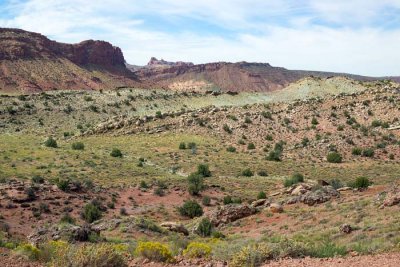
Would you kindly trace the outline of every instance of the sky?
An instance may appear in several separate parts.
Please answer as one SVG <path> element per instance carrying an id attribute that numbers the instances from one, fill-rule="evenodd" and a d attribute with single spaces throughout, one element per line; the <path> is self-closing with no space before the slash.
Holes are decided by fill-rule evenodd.
<path id="1" fill-rule="evenodd" d="M 290 69 L 297 69 L 342 72 L 373 76 L 400 76 L 400 0 L 155 0 L 0 0 L 0 27 L 12 27 L 41 33 L 56 41 L 74 43 L 89 39 L 108 41 L 121 48 L 128 63 L 138 65 L 145 65 L 152 56 L 171 61 L 188 61 L 196 63 L 223 61 L 235 62 L 239 61 L 264 62 Z"/>

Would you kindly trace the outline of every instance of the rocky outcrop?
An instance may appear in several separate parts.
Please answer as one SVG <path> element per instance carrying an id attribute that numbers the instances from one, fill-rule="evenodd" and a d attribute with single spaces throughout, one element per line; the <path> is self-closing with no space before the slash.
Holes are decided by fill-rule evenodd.
<path id="1" fill-rule="evenodd" d="M 179 223 L 173 222 L 163 222 L 165 223 L 161 223 L 160 226 L 168 230 L 168 231 L 180 233 L 184 234 L 185 236 L 189 235 L 189 231 L 185 228 L 185 226 Z"/>
<path id="2" fill-rule="evenodd" d="M 395 187 L 390 188 L 386 194 L 386 196 L 383 202 L 382 207 L 388 207 L 400 204 L 400 190 L 398 186 L 393 186 Z"/>
<path id="3" fill-rule="evenodd" d="M 55 240 L 65 240 L 69 242 L 77 242 L 77 241 L 81 242 L 88 241 L 90 235 L 94 234 L 99 235 L 100 231 L 94 229 L 89 225 L 79 226 L 69 224 L 65 225 L 53 225 L 49 227 L 41 227 L 35 230 L 27 237 L 30 243 L 37 246 L 38 245 L 45 242 Z"/>
<path id="4" fill-rule="evenodd" d="M 62 57 L 70 60 L 74 63 L 80 65 L 87 65 L 92 64 L 105 67 L 116 66 L 125 67 L 125 62 L 124 57 L 120 48 L 112 46 L 109 42 L 89 40 L 76 44 L 66 44 L 53 41 L 40 34 L 17 29 L 0 28 L 0 60 L 34 59 L 51 58 L 55 58 Z"/>
<path id="5" fill-rule="evenodd" d="M 233 222 L 242 218 L 247 217 L 256 213 L 257 212 L 256 208 L 253 207 L 249 205 L 241 204 L 232 204 L 228 205 L 220 206 L 209 214 L 208 215 L 209 218 L 211 223 L 215 226 L 223 225 L 228 223 Z"/>
<path id="6" fill-rule="evenodd" d="M 37 92 L 38 91 L 60 89 L 109 89 L 127 86 L 134 86 L 138 84 L 133 73 L 128 70 L 125 65 L 125 60 L 120 48 L 116 47 L 109 43 L 104 41 L 100 41 L 90 40 L 75 44 L 66 44 L 53 41 L 40 34 L 17 29 L 0 28 L 0 90 L 11 91 Z"/>
<path id="7" fill-rule="evenodd" d="M 335 198 L 340 196 L 340 193 L 331 186 L 324 186 L 314 190 L 309 190 L 305 192 L 298 196 L 290 198 L 286 203 L 289 204 L 293 204 L 299 202 L 312 206 L 316 204 L 318 204 L 326 202 L 330 200 L 335 197 Z"/>

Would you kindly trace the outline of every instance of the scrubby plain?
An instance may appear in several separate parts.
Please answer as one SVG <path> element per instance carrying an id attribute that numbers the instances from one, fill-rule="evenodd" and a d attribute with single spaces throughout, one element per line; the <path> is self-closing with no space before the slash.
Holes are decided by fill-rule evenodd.
<path id="1" fill-rule="evenodd" d="M 0 223 L 2 232 L 0 243 L 9 257 L 23 256 L 38 265 L 79 266 L 140 266 L 154 262 L 161 264 L 217 266 L 227 263 L 231 266 L 256 266 L 284 258 L 325 258 L 396 252 L 400 247 L 400 224 L 398 180 L 400 171 L 400 131 L 397 127 L 400 113 L 399 85 L 388 81 L 372 82 L 356 82 L 346 78 L 307 78 L 280 91 L 265 93 L 173 92 L 169 91 L 126 88 L 115 91 L 61 91 L 19 96 L 0 96 Z M 15 261 L 14 267 L 28 262 Z"/>

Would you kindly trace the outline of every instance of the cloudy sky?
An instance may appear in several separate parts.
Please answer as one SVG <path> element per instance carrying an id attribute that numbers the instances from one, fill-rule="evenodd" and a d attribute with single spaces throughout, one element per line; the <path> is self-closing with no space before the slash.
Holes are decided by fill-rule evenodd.
<path id="1" fill-rule="evenodd" d="M 0 27 L 13 27 L 42 33 L 52 39 L 63 42 L 74 43 L 89 39 L 106 40 L 122 48 L 128 63 L 140 65 L 146 64 L 151 56 L 175 61 L 180 60 L 201 63 L 220 61 L 243 61 L 268 62 L 273 65 L 296 69 L 335 71 L 377 76 L 392 75 L 400 75 L 400 0 L 208 0 L 24 0 L 0 0 Z"/>

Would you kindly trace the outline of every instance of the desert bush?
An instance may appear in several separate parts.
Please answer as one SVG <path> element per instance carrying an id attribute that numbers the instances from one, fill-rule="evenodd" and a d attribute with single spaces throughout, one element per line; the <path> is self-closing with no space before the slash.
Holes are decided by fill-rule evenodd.
<path id="1" fill-rule="evenodd" d="M 319 124 L 317 119 L 314 117 L 313 117 L 311 121 L 311 124 L 314 125 L 318 125 Z"/>
<path id="2" fill-rule="evenodd" d="M 66 213 L 61 217 L 60 222 L 60 223 L 75 224 L 76 220 L 68 213 Z"/>
<path id="3" fill-rule="evenodd" d="M 183 254 L 185 257 L 192 258 L 209 258 L 211 254 L 212 250 L 210 246 L 204 243 L 195 242 L 191 242 L 183 252 Z"/>
<path id="4" fill-rule="evenodd" d="M 57 187 L 61 190 L 65 192 L 69 191 L 69 185 L 70 181 L 67 179 L 58 179 L 56 183 Z"/>
<path id="5" fill-rule="evenodd" d="M 228 195 L 229 196 L 224 196 L 223 201 L 224 205 L 227 205 L 233 203 L 232 198 L 232 197 Z"/>
<path id="6" fill-rule="evenodd" d="M 240 251 L 233 255 L 232 259 L 229 266 L 236 267 L 253 267 L 262 265 L 266 260 L 273 258 L 273 251 L 269 245 L 265 243 L 257 243 L 259 244 L 254 244 L 243 247 Z"/>
<path id="7" fill-rule="evenodd" d="M 268 175 L 267 171 L 261 170 L 257 172 L 258 176 L 264 177 L 268 176 Z"/>
<path id="8" fill-rule="evenodd" d="M 84 206 L 84 209 L 82 213 L 82 217 L 86 222 L 91 223 L 101 218 L 102 215 L 100 209 L 95 205 L 91 203 L 89 203 Z"/>
<path id="9" fill-rule="evenodd" d="M 168 247 L 158 242 L 140 242 L 136 248 L 135 250 L 135 254 L 141 257 L 148 259 L 152 261 L 161 262 L 171 262 L 173 259 L 172 255 Z"/>
<path id="10" fill-rule="evenodd" d="M 197 146 L 195 142 L 189 142 L 188 144 L 188 148 L 191 149 L 195 149 Z"/>
<path id="11" fill-rule="evenodd" d="M 273 136 L 269 134 L 264 138 L 268 141 L 273 141 Z"/>
<path id="12" fill-rule="evenodd" d="M 209 206 L 211 204 L 211 200 L 209 196 L 204 196 L 202 199 L 202 204 L 205 206 Z"/>
<path id="13" fill-rule="evenodd" d="M 119 157 L 121 158 L 123 156 L 121 150 L 117 148 L 113 148 L 111 153 L 109 154 L 113 157 Z"/>
<path id="14" fill-rule="evenodd" d="M 143 179 L 140 183 L 139 187 L 145 189 L 149 188 L 148 184 L 147 184 Z"/>
<path id="15" fill-rule="evenodd" d="M 56 140 L 51 137 L 49 137 L 45 142 L 44 144 L 46 147 L 57 148 L 58 146 Z"/>
<path id="16" fill-rule="evenodd" d="M 325 241 L 323 242 L 315 245 L 310 248 L 308 253 L 310 257 L 323 258 L 330 258 L 340 256 L 345 256 L 347 253 L 347 248 L 343 246 L 339 246 L 329 241 Z"/>
<path id="17" fill-rule="evenodd" d="M 202 215 L 203 215 L 203 210 L 201 206 L 194 200 L 188 200 L 180 207 L 178 207 L 178 210 L 181 215 L 184 216 L 191 218 L 198 217 Z"/>
<path id="18" fill-rule="evenodd" d="M 383 123 L 379 120 L 373 120 L 371 124 L 372 127 L 380 127 L 382 124 Z"/>
<path id="19" fill-rule="evenodd" d="M 264 191 L 260 191 L 257 196 L 257 199 L 266 199 L 267 197 L 265 192 Z"/>
<path id="20" fill-rule="evenodd" d="M 297 173 L 293 174 L 290 178 L 285 179 L 284 184 L 285 187 L 289 187 L 295 184 L 302 182 L 304 182 L 304 177 L 303 175 L 299 173 Z"/>
<path id="21" fill-rule="evenodd" d="M 256 148 L 254 143 L 249 143 L 247 147 L 248 150 L 252 150 Z"/>
<path id="22" fill-rule="evenodd" d="M 200 222 L 196 230 L 196 231 L 199 235 L 203 237 L 207 237 L 211 235 L 213 228 L 213 227 L 209 219 L 207 218 L 203 218 Z"/>
<path id="23" fill-rule="evenodd" d="M 197 173 L 193 173 L 189 175 L 187 179 L 188 179 L 188 190 L 190 195 L 198 195 L 204 188 L 204 177 L 200 174 Z"/>
<path id="24" fill-rule="evenodd" d="M 158 187 L 154 190 L 154 194 L 158 196 L 164 196 L 165 194 L 164 189 L 160 187 Z"/>
<path id="25" fill-rule="evenodd" d="M 186 149 L 186 144 L 183 142 L 182 141 L 179 145 L 179 149 L 184 150 Z"/>
<path id="26" fill-rule="evenodd" d="M 155 114 L 155 117 L 158 118 L 163 118 L 162 112 L 161 111 L 157 111 Z"/>
<path id="27" fill-rule="evenodd" d="M 22 244 L 15 248 L 16 253 L 31 260 L 38 260 L 40 256 L 40 250 L 36 247 L 30 244 Z"/>
<path id="28" fill-rule="evenodd" d="M 125 250 L 121 250 L 121 246 L 103 243 L 99 244 L 85 244 L 83 245 L 57 244 L 52 243 L 50 247 L 49 251 L 53 250 L 52 254 L 50 254 L 51 260 L 49 265 L 53 267 L 60 266 L 87 267 L 87 266 L 108 267 L 127 267 L 126 257 L 127 251 Z"/>
<path id="29" fill-rule="evenodd" d="M 368 188 L 371 184 L 370 180 L 366 177 L 362 176 L 361 177 L 357 177 L 355 181 L 351 182 L 348 184 L 350 187 L 359 189 L 364 188 Z"/>
<path id="30" fill-rule="evenodd" d="M 73 144 L 72 142 L 71 148 L 74 150 L 84 150 L 85 147 L 83 142 L 74 142 Z"/>
<path id="31" fill-rule="evenodd" d="M 228 146 L 230 147 L 227 147 L 226 151 L 227 149 L 227 152 L 232 152 L 230 153 L 236 152 L 236 148 L 232 146 Z"/>
<path id="32" fill-rule="evenodd" d="M 375 153 L 374 149 L 372 148 L 366 148 L 368 149 L 364 149 L 362 152 L 362 156 L 365 157 L 373 157 Z"/>
<path id="33" fill-rule="evenodd" d="M 338 189 L 343 187 L 344 186 L 342 182 L 338 179 L 332 179 L 329 183 L 334 189 Z"/>
<path id="34" fill-rule="evenodd" d="M 362 153 L 362 149 L 358 147 L 356 147 L 352 149 L 352 155 L 361 155 Z"/>
<path id="35" fill-rule="evenodd" d="M 233 133 L 232 132 L 231 128 L 226 124 L 223 125 L 223 130 L 229 134 Z"/>
<path id="36" fill-rule="evenodd" d="M 199 164 L 197 167 L 197 174 L 199 174 L 203 176 L 204 177 L 211 177 L 211 171 L 209 170 L 209 166 L 206 164 Z"/>
<path id="37" fill-rule="evenodd" d="M 283 154 L 279 151 L 273 150 L 272 152 L 271 150 L 266 158 L 268 161 L 281 161 L 281 154 Z"/>
<path id="38" fill-rule="evenodd" d="M 38 184 L 44 183 L 44 178 L 38 175 L 34 175 L 31 179 L 33 183 L 40 183 Z"/>
<path id="39" fill-rule="evenodd" d="M 342 157 L 338 152 L 331 152 L 329 153 L 328 153 L 327 157 L 327 161 L 330 163 L 341 163 L 343 158 Z"/>
<path id="40" fill-rule="evenodd" d="M 250 168 L 246 168 L 246 169 L 242 171 L 241 175 L 247 177 L 249 177 L 254 176 L 254 172 L 253 171 L 252 172 Z"/>

